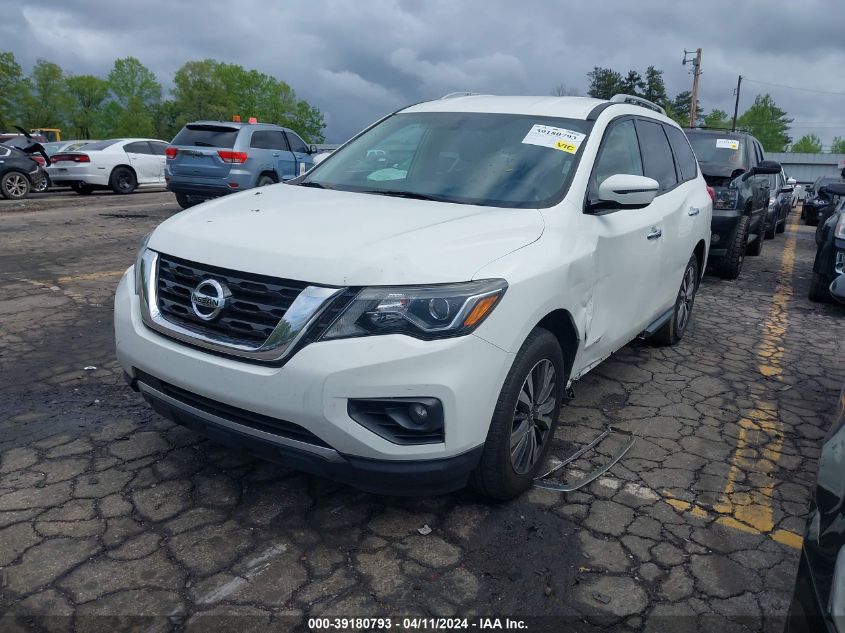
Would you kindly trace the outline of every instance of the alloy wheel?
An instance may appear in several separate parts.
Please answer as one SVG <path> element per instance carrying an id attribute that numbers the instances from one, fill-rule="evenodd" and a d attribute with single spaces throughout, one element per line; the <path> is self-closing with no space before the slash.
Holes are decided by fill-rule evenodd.
<path id="1" fill-rule="evenodd" d="M 25 177 L 19 174 L 11 174 L 6 180 L 6 192 L 10 198 L 18 198 L 23 196 L 27 193 L 28 187 Z"/>
<path id="2" fill-rule="evenodd" d="M 553 422 L 551 415 L 554 410 L 557 399 L 557 382 L 554 365 L 550 360 L 544 359 L 537 362 L 528 373 L 520 389 L 516 406 L 514 410 L 510 443 L 511 463 L 516 473 L 523 475 L 531 471 L 537 462 L 549 437 Z"/>
<path id="3" fill-rule="evenodd" d="M 695 296 L 696 285 L 695 270 L 691 265 L 686 271 L 679 291 L 677 314 L 677 327 L 679 331 L 683 331 L 687 325 L 692 309 Z"/>

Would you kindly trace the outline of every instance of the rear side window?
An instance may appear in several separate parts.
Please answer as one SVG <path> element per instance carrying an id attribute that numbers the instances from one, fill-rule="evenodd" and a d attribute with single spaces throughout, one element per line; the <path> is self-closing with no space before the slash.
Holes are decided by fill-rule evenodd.
<path id="1" fill-rule="evenodd" d="M 697 174 L 697 162 L 695 156 L 685 135 L 682 130 L 671 126 L 663 125 L 669 140 L 674 154 L 680 177 L 684 181 L 693 180 Z"/>
<path id="2" fill-rule="evenodd" d="M 186 125 L 176 136 L 170 144 L 180 146 L 192 146 L 222 148 L 233 149 L 239 130 L 239 129 L 226 126 L 200 125 Z"/>
<path id="3" fill-rule="evenodd" d="M 644 175 L 657 181 L 661 191 L 669 190 L 677 184 L 677 179 L 672 152 L 667 137 L 663 130 L 663 126 L 656 122 L 637 120 L 636 127 L 639 139 L 642 158 Z"/>
<path id="4" fill-rule="evenodd" d="M 266 130 L 260 130 L 252 133 L 250 144 L 251 148 L 259 149 L 286 150 L 288 149 L 284 134 L 280 131 Z"/>
<path id="5" fill-rule="evenodd" d="M 148 142 L 144 141 L 139 141 L 137 142 L 130 143 L 124 146 L 124 150 L 128 153 L 141 154 L 153 154 Z"/>
<path id="6" fill-rule="evenodd" d="M 308 153 L 308 147 L 300 137 L 293 133 L 287 132 L 286 134 L 291 147 L 291 151 L 301 153 Z"/>
<path id="7" fill-rule="evenodd" d="M 168 144 L 162 142 L 150 141 L 149 143 L 151 147 L 154 154 L 161 156 L 165 155 L 165 151 Z"/>
<path id="8" fill-rule="evenodd" d="M 604 138 L 593 172 L 593 176 L 591 180 L 591 199 L 596 199 L 599 185 L 610 176 L 618 174 L 643 175 L 643 167 L 636 133 L 633 120 L 630 119 L 612 123 Z"/>

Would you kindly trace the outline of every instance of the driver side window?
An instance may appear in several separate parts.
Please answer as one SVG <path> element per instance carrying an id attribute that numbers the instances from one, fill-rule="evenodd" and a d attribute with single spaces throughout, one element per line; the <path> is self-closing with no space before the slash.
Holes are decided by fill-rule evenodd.
<path id="1" fill-rule="evenodd" d="M 598 200 L 598 187 L 604 180 L 613 175 L 618 174 L 643 175 L 642 161 L 635 127 L 632 118 L 611 124 L 606 134 L 594 167 L 589 186 L 589 200 Z"/>

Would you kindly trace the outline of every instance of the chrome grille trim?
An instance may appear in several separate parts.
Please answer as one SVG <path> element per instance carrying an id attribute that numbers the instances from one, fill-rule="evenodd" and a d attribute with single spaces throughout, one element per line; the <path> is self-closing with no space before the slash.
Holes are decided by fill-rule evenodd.
<path id="1" fill-rule="evenodd" d="M 215 352 L 240 358 L 263 362 L 277 362 L 283 360 L 296 345 L 311 325 L 329 305 L 332 299 L 345 289 L 319 286 L 307 286 L 298 294 L 271 333 L 263 343 L 253 346 L 222 336 L 215 336 L 167 319 L 159 308 L 158 273 L 160 254 L 147 248 L 139 260 L 142 284 L 141 309 L 143 321 L 151 329 L 176 340 Z"/>

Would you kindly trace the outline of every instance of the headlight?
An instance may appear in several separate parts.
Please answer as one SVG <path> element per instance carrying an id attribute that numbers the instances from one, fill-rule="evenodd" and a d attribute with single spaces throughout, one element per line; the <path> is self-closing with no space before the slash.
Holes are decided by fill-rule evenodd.
<path id="1" fill-rule="evenodd" d="M 769 210 L 771 210 L 775 207 L 776 201 L 776 199 L 772 197 L 770 197 L 768 205 Z"/>
<path id="2" fill-rule="evenodd" d="M 835 226 L 834 233 L 835 238 L 840 239 L 845 239 L 845 213 L 841 212 L 839 218 Z"/>
<path id="3" fill-rule="evenodd" d="M 371 287 L 362 290 L 323 336 L 323 340 L 386 334 L 403 334 L 424 339 L 446 338 L 467 334 L 476 328 L 490 314 L 505 292 L 507 284 L 502 278 L 461 283 L 426 286 Z"/>
<path id="4" fill-rule="evenodd" d="M 735 209 L 738 199 L 738 190 L 734 189 L 717 189 L 715 195 L 714 208 L 719 209 Z"/>
<path id="5" fill-rule="evenodd" d="M 152 234 L 152 231 L 142 238 L 136 256 L 134 268 L 135 286 L 135 294 L 142 297 L 143 275 L 143 271 L 142 258 L 147 248 L 147 245 Z"/>

